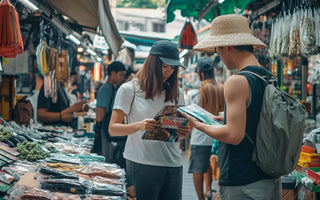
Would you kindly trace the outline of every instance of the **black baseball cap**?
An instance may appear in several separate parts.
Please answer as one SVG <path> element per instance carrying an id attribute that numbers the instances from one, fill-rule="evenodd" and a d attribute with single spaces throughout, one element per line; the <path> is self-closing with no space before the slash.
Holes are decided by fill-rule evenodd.
<path id="1" fill-rule="evenodd" d="M 196 70 L 204 71 L 213 70 L 214 68 L 213 64 L 213 60 L 211 58 L 207 57 L 201 57 L 198 61 L 197 63 Z"/>
<path id="2" fill-rule="evenodd" d="M 159 57 L 164 64 L 171 66 L 180 66 L 184 68 L 185 68 L 181 62 L 179 60 L 179 52 L 177 47 L 176 44 L 173 43 L 167 40 L 158 40 L 160 41 L 156 41 L 152 46 L 149 53 L 152 55 L 154 55 L 159 56 Z"/>

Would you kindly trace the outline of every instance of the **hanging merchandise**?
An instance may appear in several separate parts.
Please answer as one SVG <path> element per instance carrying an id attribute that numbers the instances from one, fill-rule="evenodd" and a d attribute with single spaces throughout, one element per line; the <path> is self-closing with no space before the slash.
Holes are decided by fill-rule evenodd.
<path id="1" fill-rule="evenodd" d="M 197 43 L 197 36 L 195 31 L 189 19 L 188 18 L 180 34 L 179 43 L 179 48 L 184 49 L 193 49 L 193 45 L 194 47 Z"/>
<path id="2" fill-rule="evenodd" d="M 2 63 L 2 57 L 0 55 L 0 72 L 4 71 L 3 70 Z"/>
<path id="3" fill-rule="evenodd" d="M 282 18 L 281 35 L 281 41 L 280 52 L 281 56 L 288 56 L 289 51 L 290 33 L 290 22 L 292 19 L 291 14 L 287 14 Z"/>
<path id="4" fill-rule="evenodd" d="M 64 50 L 58 52 L 58 62 L 56 63 L 55 72 L 55 78 L 59 81 L 63 82 L 67 80 L 68 80 L 69 76 L 68 56 L 68 52 Z"/>
<path id="5" fill-rule="evenodd" d="M 300 55 L 301 51 L 300 40 L 300 30 L 299 26 L 300 22 L 301 11 L 299 11 L 295 10 L 293 14 L 290 29 L 290 34 L 289 51 L 289 55 L 292 56 L 296 56 Z"/>
<path id="6" fill-rule="evenodd" d="M 9 1 L 10 0 L 2 0 L 0 3 L 0 56 L 2 56 L 8 58 L 13 58 L 17 56 L 19 54 L 23 53 L 23 45 L 19 22 L 19 17 L 17 12 L 15 8 Z"/>
<path id="7" fill-rule="evenodd" d="M 301 6 L 297 4 L 295 8 L 292 7 L 291 10 L 283 11 L 280 15 L 274 22 L 272 25 L 272 28 L 270 44 L 270 57 L 291 56 L 299 56 L 301 55 L 309 57 L 310 56 L 315 55 L 320 52 L 320 13 L 320 8 L 311 4 L 307 4 L 306 1 L 303 1 Z"/>
<path id="8" fill-rule="evenodd" d="M 300 36 L 301 46 L 301 53 L 306 56 L 314 55 L 318 53 L 318 52 L 316 44 L 316 24 L 315 19 L 313 13 L 314 13 L 312 9 L 310 8 L 306 10 L 302 16 L 301 21 L 301 26 L 300 28 L 301 32 Z"/>
<path id="9" fill-rule="evenodd" d="M 318 63 L 315 63 L 315 65 L 309 69 L 310 75 L 308 77 L 308 82 L 314 84 L 320 84 L 320 62 L 316 62 Z"/>

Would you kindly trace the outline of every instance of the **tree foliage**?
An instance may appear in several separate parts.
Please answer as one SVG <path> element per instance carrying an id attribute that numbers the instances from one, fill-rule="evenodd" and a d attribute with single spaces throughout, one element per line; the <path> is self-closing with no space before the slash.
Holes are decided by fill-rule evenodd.
<path id="1" fill-rule="evenodd" d="M 158 7 L 158 0 L 118 0 L 117 3 L 117 7 L 135 8 L 152 8 L 154 9 Z M 161 0 L 161 6 L 165 5 L 164 4 L 164 0 Z"/>

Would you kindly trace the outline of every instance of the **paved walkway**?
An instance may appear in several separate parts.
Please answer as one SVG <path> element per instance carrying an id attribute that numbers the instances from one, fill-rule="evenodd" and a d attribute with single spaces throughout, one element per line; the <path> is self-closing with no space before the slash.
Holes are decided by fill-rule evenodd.
<path id="1" fill-rule="evenodd" d="M 182 195 L 182 200 L 196 200 L 198 199 L 194 186 L 193 182 L 193 178 L 192 174 L 188 173 L 189 162 L 188 160 L 187 153 L 185 152 L 182 153 L 183 165 L 183 176 Z M 213 181 L 212 188 L 217 189 L 218 187 L 216 183 L 214 182 Z"/>
<path id="2" fill-rule="evenodd" d="M 183 165 L 183 177 L 182 194 L 182 200 L 198 200 L 197 195 L 194 187 L 192 174 L 191 174 L 187 172 L 188 170 L 189 165 L 188 160 L 187 153 L 185 152 L 182 153 Z"/>

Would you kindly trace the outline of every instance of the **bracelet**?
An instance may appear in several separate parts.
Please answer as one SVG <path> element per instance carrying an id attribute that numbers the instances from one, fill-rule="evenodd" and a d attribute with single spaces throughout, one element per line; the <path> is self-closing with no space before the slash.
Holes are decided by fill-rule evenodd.
<path id="1" fill-rule="evenodd" d="M 61 112 L 59 112 L 60 120 L 61 121 L 62 121 L 62 117 Z"/>

